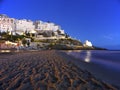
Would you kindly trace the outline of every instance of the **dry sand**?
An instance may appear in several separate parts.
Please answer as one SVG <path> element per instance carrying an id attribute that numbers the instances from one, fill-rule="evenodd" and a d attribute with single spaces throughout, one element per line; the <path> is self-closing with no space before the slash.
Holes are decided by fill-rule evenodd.
<path id="1" fill-rule="evenodd" d="M 0 54 L 0 90 L 119 90 L 113 86 L 106 83 L 104 83 L 98 80 L 92 75 L 88 71 L 84 71 L 79 68 L 73 64 L 74 63 L 68 61 L 66 57 L 58 51 L 51 50 L 51 51 L 28 51 L 13 53 L 4 54 Z"/>

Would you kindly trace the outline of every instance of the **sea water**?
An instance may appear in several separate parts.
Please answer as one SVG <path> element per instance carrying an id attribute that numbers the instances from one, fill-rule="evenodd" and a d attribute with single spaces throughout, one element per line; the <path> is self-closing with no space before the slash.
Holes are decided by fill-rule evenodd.
<path id="1" fill-rule="evenodd" d="M 119 86 L 120 88 L 120 51 L 115 51 L 99 50 L 77 50 L 73 51 L 68 51 L 67 54 L 72 56 L 76 58 L 78 58 L 73 60 L 72 61 L 81 68 L 86 70 L 90 72 L 96 77 L 101 80 L 108 83 Z"/>

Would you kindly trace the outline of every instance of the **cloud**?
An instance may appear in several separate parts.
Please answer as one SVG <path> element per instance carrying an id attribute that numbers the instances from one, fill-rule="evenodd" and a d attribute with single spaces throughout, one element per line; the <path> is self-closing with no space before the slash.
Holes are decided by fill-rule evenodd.
<path id="1" fill-rule="evenodd" d="M 105 39 L 112 40 L 113 40 L 113 37 L 110 35 L 105 35 L 103 36 Z"/>
<path id="2" fill-rule="evenodd" d="M 103 34 L 103 38 L 110 40 L 112 40 L 116 39 L 120 37 L 119 33 L 115 32 L 117 33 L 111 33 L 104 35 Z"/>

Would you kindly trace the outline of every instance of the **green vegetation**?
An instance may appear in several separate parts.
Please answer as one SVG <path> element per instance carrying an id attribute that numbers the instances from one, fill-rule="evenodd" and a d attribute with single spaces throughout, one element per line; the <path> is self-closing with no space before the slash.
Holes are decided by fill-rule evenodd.
<path id="1" fill-rule="evenodd" d="M 0 33 L 1 39 L 6 40 L 13 41 L 14 42 L 18 40 L 19 39 L 21 40 L 26 36 L 22 35 L 11 35 L 13 34 L 9 35 L 11 34 L 4 32 L 2 33 Z"/>
<path id="2" fill-rule="evenodd" d="M 9 32 L 3 32 L 1 33 L 0 34 L 0 41 L 5 40 L 5 41 L 8 40 L 13 42 L 17 42 L 21 41 L 24 47 L 25 46 L 26 46 L 27 43 L 26 38 L 30 38 L 31 39 L 31 43 L 32 42 L 38 43 L 37 42 L 39 43 L 35 46 L 37 47 L 41 47 L 40 44 L 41 43 L 43 48 L 47 49 L 51 49 L 66 50 L 106 50 L 106 49 L 93 46 L 94 47 L 86 47 L 88 46 L 84 47 L 82 43 L 82 42 L 79 41 L 71 38 L 70 37 L 68 34 L 61 35 L 66 37 L 63 39 L 35 39 L 37 38 L 33 35 L 27 32 L 26 31 L 24 35 L 20 35 L 16 34 L 16 35 L 9 34 Z M 41 33 L 37 33 L 46 37 L 51 37 L 55 35 L 55 33 L 51 31 L 48 32 L 47 30 L 45 33 L 45 31 Z M 58 30 L 56 31 L 60 34 L 62 33 Z"/>

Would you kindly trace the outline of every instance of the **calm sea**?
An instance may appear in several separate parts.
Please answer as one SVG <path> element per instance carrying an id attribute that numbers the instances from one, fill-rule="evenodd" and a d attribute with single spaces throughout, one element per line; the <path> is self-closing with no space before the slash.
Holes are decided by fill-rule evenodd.
<path id="1" fill-rule="evenodd" d="M 88 50 L 89 51 L 85 50 L 78 50 L 74 51 L 68 51 L 67 54 L 72 56 L 78 59 L 71 60 L 76 64 L 76 65 L 83 69 L 90 71 L 94 76 L 103 81 L 110 83 L 114 85 L 116 85 L 120 87 L 120 51 L 103 51 L 105 50 L 101 51 L 103 50 L 99 51 L 100 50 L 96 51 Z"/>

